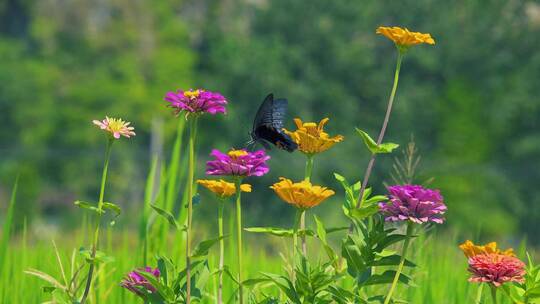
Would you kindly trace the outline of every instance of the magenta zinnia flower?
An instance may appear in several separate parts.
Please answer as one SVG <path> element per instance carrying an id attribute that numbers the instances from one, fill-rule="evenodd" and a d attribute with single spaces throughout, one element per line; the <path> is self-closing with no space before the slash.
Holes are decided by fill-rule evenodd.
<path id="1" fill-rule="evenodd" d="M 443 198 L 438 190 L 433 190 L 424 188 L 418 185 L 397 185 L 388 187 L 390 193 L 388 202 L 383 203 L 379 203 L 380 210 L 385 217 L 385 221 L 405 221 L 409 220 L 415 223 L 423 223 L 432 222 L 440 224 L 444 222 L 444 214 L 447 208 L 443 201 Z"/>
<path id="2" fill-rule="evenodd" d="M 177 114 L 184 110 L 188 114 L 192 113 L 196 114 L 203 113 L 215 114 L 220 113 L 226 114 L 226 110 L 225 105 L 227 104 L 227 100 L 221 94 L 203 90 L 204 89 L 193 90 L 185 91 L 179 90 L 176 92 L 168 92 L 164 99 L 171 104 L 169 105 L 177 110 L 174 112 Z"/>
<path id="3" fill-rule="evenodd" d="M 147 293 L 152 293 L 156 292 L 156 288 L 150 284 L 150 282 L 139 273 L 145 272 L 153 275 L 156 279 L 160 277 L 160 272 L 158 268 L 153 269 L 149 266 L 142 268 L 129 272 L 120 285 L 125 288 L 138 295 L 139 296 L 144 298 Z"/>
<path id="4" fill-rule="evenodd" d="M 468 259 L 469 266 L 468 271 L 471 272 L 472 276 L 469 280 L 471 282 L 477 282 L 481 283 L 484 282 L 493 284 L 496 288 L 507 282 L 515 282 L 522 283 L 526 280 L 524 279 L 525 271 L 525 265 L 522 261 L 515 257 L 497 253 L 490 253 L 488 254 L 478 254 Z"/>
<path id="5" fill-rule="evenodd" d="M 264 150 L 260 150 L 253 152 L 249 152 L 246 150 L 235 150 L 233 149 L 226 154 L 214 149 L 210 155 L 216 158 L 213 160 L 207 162 L 207 167 L 206 174 L 211 175 L 244 176 L 242 177 L 253 176 L 262 176 L 269 172 L 269 168 L 265 162 L 271 157 L 267 155 Z"/>
<path id="6" fill-rule="evenodd" d="M 107 117 L 101 121 L 97 120 L 93 120 L 93 123 L 99 127 L 103 130 L 110 133 L 115 139 L 119 139 L 122 136 L 129 138 L 136 135 L 134 131 L 134 127 L 130 126 L 131 123 L 118 118 L 111 118 Z"/>

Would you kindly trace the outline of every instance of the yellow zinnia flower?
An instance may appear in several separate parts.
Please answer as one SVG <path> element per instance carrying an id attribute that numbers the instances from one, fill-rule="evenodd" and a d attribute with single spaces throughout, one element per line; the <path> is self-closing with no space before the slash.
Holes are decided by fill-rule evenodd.
<path id="1" fill-rule="evenodd" d="M 222 179 L 218 180 L 197 180 L 197 183 L 203 186 L 218 196 L 222 198 L 230 197 L 236 193 L 236 187 L 234 183 L 228 182 Z M 239 189 L 243 192 L 251 192 L 251 185 L 247 184 L 242 184 Z"/>
<path id="2" fill-rule="evenodd" d="M 302 181 L 294 184 L 291 180 L 281 177 L 279 182 L 276 183 L 270 187 L 282 200 L 299 208 L 303 209 L 307 209 L 318 205 L 331 196 L 335 194 L 335 192 L 325 187 L 317 186 L 312 185 L 309 181 Z"/>
<path id="3" fill-rule="evenodd" d="M 295 118 L 294 121 L 297 127 L 297 130 L 293 132 L 286 130 L 283 131 L 290 136 L 298 145 L 298 149 L 305 154 L 313 154 L 322 152 L 330 148 L 337 143 L 342 141 L 344 137 L 340 135 L 331 138 L 324 130 L 324 126 L 329 120 L 329 118 L 324 118 L 317 124 L 314 122 L 304 122 L 299 118 Z"/>
<path id="4" fill-rule="evenodd" d="M 411 47 L 410 46 L 424 43 L 434 45 L 435 41 L 429 33 L 411 32 L 407 28 L 395 27 L 382 27 L 377 28 L 376 33 L 381 34 L 385 36 L 394 42 L 399 46 Z"/>
<path id="5" fill-rule="evenodd" d="M 491 242 L 487 244 L 483 245 L 475 245 L 472 241 L 468 240 L 459 246 L 459 247 L 463 252 L 467 258 L 470 258 L 477 255 L 495 253 L 504 255 L 509 256 L 515 256 L 512 248 L 503 251 L 497 248 L 497 242 Z"/>

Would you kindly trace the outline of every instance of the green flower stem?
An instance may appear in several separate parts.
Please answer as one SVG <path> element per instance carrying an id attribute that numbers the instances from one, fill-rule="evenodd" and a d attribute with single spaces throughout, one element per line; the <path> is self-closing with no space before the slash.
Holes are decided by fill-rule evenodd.
<path id="1" fill-rule="evenodd" d="M 293 266 L 292 275 L 292 280 L 294 283 L 295 279 L 295 275 L 294 266 L 296 262 L 297 258 L 298 246 L 298 233 L 299 223 L 303 215 L 305 214 L 305 210 L 298 208 L 297 208 L 295 216 L 295 218 L 293 230 L 293 259 L 292 268 Z"/>
<path id="2" fill-rule="evenodd" d="M 188 187 L 187 191 L 188 199 L 188 212 L 187 219 L 186 242 L 186 270 L 187 286 L 186 303 L 189 304 L 191 301 L 191 254 L 192 232 L 191 234 L 192 226 L 193 198 L 194 194 L 193 189 L 195 169 L 195 143 L 197 131 L 197 118 L 195 115 L 190 121 L 189 153 L 188 158 L 188 178 L 187 183 Z"/>
<path id="3" fill-rule="evenodd" d="M 242 252 L 242 231 L 241 196 L 241 192 L 240 188 L 242 180 L 238 177 L 235 181 L 235 185 L 237 190 L 236 203 L 236 209 L 237 231 L 237 244 L 238 266 L 238 272 L 239 294 L 239 304 L 243 304 L 243 290 L 242 273 L 243 269 Z"/>
<path id="4" fill-rule="evenodd" d="M 409 222 L 407 226 L 406 239 L 405 237 L 404 244 L 402 250 L 400 262 L 389 291 L 386 297 L 385 296 L 385 300 L 384 304 L 386 304 L 390 303 L 391 299 L 396 287 L 403 269 L 406 257 L 407 250 L 408 250 L 413 232 L 414 227 L 412 222 Z"/>
<path id="5" fill-rule="evenodd" d="M 304 233 L 301 237 L 302 247 L 302 251 L 305 257 L 306 255 L 307 257 L 307 248 L 305 231 L 306 227 L 305 218 L 305 214 L 306 214 L 305 210 L 302 210 L 300 217 L 300 229 L 304 231 Z M 306 181 L 310 181 L 311 179 L 313 168 L 314 160 L 314 156 L 312 155 L 307 155 L 306 165 L 305 170 L 305 176 L 304 180 Z"/>
<path id="6" fill-rule="evenodd" d="M 495 304 L 499 303 L 497 301 L 497 296 L 496 291 L 497 293 L 497 288 L 492 285 L 490 285 L 492 301 Z"/>
<path id="7" fill-rule="evenodd" d="M 222 304 L 223 292 L 223 282 L 224 260 L 224 242 L 223 235 L 224 237 L 223 230 L 223 215 L 225 200 L 220 200 L 218 207 L 218 226 L 219 248 L 219 266 L 218 289 L 218 294 L 217 303 Z"/>
<path id="8" fill-rule="evenodd" d="M 92 251 L 91 256 L 92 260 L 90 263 L 85 288 L 80 303 L 83 304 L 85 303 L 88 297 L 91 286 L 93 276 L 95 267 L 95 262 L 94 260 L 96 255 L 99 239 L 99 234 L 100 228 L 101 218 L 103 211 L 104 194 L 108 170 L 111 151 L 112 145 L 115 139 L 109 138 L 107 144 L 101 182 L 100 192 L 99 196 L 98 207 L 96 228 L 94 232 L 94 237 L 92 247 Z"/>
<path id="9" fill-rule="evenodd" d="M 306 165 L 305 170 L 305 176 L 304 180 L 306 181 L 310 181 L 311 179 L 313 168 L 314 160 L 313 162 L 314 156 L 312 155 L 307 155 Z"/>
<path id="10" fill-rule="evenodd" d="M 404 54 L 401 50 L 398 54 L 395 72 L 393 85 L 390 97 L 389 98 L 386 112 L 385 116 L 377 141 L 377 145 L 380 145 L 382 143 L 388 124 L 393 105 L 394 100 L 398 84 L 401 65 Z M 368 182 L 375 162 L 376 154 L 372 154 L 372 155 L 365 172 L 363 182 L 360 189 L 358 201 L 357 208 L 361 208 L 363 195 L 367 187 Z"/>
<path id="11" fill-rule="evenodd" d="M 484 284 L 479 284 L 479 286 L 477 290 L 477 293 L 476 298 L 474 303 L 477 304 L 481 304 L 482 295 L 483 291 Z"/>

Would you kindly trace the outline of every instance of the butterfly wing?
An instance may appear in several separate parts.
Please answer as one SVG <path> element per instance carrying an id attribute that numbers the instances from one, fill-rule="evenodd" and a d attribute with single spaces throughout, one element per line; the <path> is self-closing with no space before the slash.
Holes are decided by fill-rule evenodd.
<path id="1" fill-rule="evenodd" d="M 271 120 L 271 126 L 277 130 L 281 132 L 284 127 L 284 121 L 286 117 L 288 107 L 288 103 L 287 99 L 278 99 L 273 101 L 272 105 Z"/>
<path id="2" fill-rule="evenodd" d="M 273 100 L 273 94 L 269 94 L 264 100 L 257 112 L 254 122 L 252 133 L 252 140 L 266 143 L 266 141 L 275 145 L 279 148 L 291 152 L 295 150 L 297 146 L 288 135 L 283 132 L 284 122 L 287 113 L 288 101 L 285 99 L 281 99 Z M 265 148 L 268 146 L 263 144 Z"/>
<path id="3" fill-rule="evenodd" d="M 267 121 L 269 121 L 268 116 L 271 112 L 273 101 L 273 95 L 274 94 L 270 93 L 265 98 L 263 102 L 260 106 L 257 112 L 254 120 L 253 127 L 252 131 L 254 132 L 259 126 L 266 124 Z"/>

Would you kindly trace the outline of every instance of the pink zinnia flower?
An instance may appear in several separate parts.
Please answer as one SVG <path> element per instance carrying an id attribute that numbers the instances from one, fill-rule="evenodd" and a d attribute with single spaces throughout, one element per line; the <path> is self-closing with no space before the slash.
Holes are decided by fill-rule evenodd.
<path id="1" fill-rule="evenodd" d="M 221 94 L 203 90 L 201 89 L 185 91 L 179 90 L 175 92 L 168 92 L 164 99 L 171 104 L 169 105 L 176 109 L 176 115 L 182 111 L 186 111 L 188 113 L 207 113 L 214 114 L 221 113 L 225 114 L 226 110 L 225 105 L 227 104 L 227 100 Z"/>
<path id="2" fill-rule="evenodd" d="M 507 282 L 515 282 L 522 283 L 526 280 L 524 279 L 525 271 L 525 265 L 522 261 L 515 257 L 497 253 L 490 253 L 488 254 L 481 254 L 471 257 L 468 261 L 469 265 L 468 270 L 473 276 L 468 281 L 481 283 L 484 282 L 493 284 L 496 288 Z"/>
<path id="3" fill-rule="evenodd" d="M 144 298 L 147 293 L 152 293 L 156 292 L 156 288 L 149 283 L 143 276 L 139 273 L 144 272 L 151 274 L 156 278 L 160 278 L 160 272 L 158 268 L 153 269 L 147 266 L 148 267 L 141 268 L 130 272 L 120 284 L 120 286 L 125 288 L 138 295 L 139 296 Z"/>
<path id="4" fill-rule="evenodd" d="M 269 172 L 269 168 L 265 162 L 271 157 L 267 155 L 264 150 L 260 150 L 253 152 L 249 152 L 246 150 L 231 150 L 226 154 L 214 149 L 210 155 L 216 158 L 213 160 L 207 162 L 207 167 L 206 174 L 210 175 L 245 176 L 243 177 L 252 176 L 262 176 Z"/>
<path id="5" fill-rule="evenodd" d="M 390 193 L 388 202 L 384 203 L 379 203 L 380 210 L 385 217 L 385 221 L 405 221 L 409 220 L 415 223 L 423 223 L 432 222 L 440 224 L 444 222 L 444 214 L 447 208 L 443 201 L 443 198 L 438 190 L 433 190 L 424 188 L 418 185 L 397 185 L 388 187 Z"/>
<path id="6" fill-rule="evenodd" d="M 118 118 L 111 118 L 107 117 L 101 121 L 97 120 L 93 120 L 93 123 L 98 126 L 103 130 L 110 133 L 115 139 L 119 139 L 122 136 L 129 138 L 136 135 L 134 131 L 134 127 L 130 126 L 131 123 Z"/>

